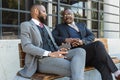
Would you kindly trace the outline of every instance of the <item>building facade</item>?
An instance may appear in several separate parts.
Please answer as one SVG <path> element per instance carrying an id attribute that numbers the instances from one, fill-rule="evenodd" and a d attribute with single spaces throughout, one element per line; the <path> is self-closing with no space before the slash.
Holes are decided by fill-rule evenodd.
<path id="1" fill-rule="evenodd" d="M 68 7 L 72 9 L 75 15 L 75 21 L 78 22 L 85 22 L 90 30 L 93 31 L 97 38 L 98 37 L 116 38 L 120 38 L 120 1 L 118 0 L 0 0 L 0 39 L 19 39 L 20 37 L 20 23 L 27 20 L 30 20 L 30 8 L 32 4 L 36 3 L 40 3 L 44 5 L 46 7 L 48 16 L 47 15 L 47 20 L 46 24 L 52 29 L 56 26 L 55 25 L 62 22 L 62 15 L 61 15 L 63 10 Z"/>

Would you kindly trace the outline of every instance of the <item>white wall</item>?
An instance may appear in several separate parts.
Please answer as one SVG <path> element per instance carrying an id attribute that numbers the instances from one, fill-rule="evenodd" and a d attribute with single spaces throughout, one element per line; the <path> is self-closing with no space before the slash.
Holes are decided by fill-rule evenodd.
<path id="1" fill-rule="evenodd" d="M 112 13 L 115 14 L 119 15 L 120 13 L 119 12 L 119 8 L 113 6 L 107 5 L 105 3 L 104 8 L 104 12 Z M 108 14 L 104 13 L 104 21 L 114 22 L 119 23 L 120 18 L 119 17 L 119 16 Z M 120 28 L 119 24 L 109 23 L 104 22 L 104 30 L 110 30 L 119 31 L 120 30 L 119 26 Z M 119 38 L 120 34 L 119 32 L 104 32 L 104 37 L 109 38 Z M 119 0 L 104 0 L 104 2 L 112 5 L 119 6 Z"/>
<path id="2" fill-rule="evenodd" d="M 19 64 L 19 58 L 18 47 L 18 43 L 21 41 L 19 40 L 0 40 L 0 80 L 13 80 L 13 79 L 15 76 L 17 71 L 20 69 Z"/>
<path id="3" fill-rule="evenodd" d="M 15 79 L 14 78 L 18 70 L 20 70 L 19 57 L 18 47 L 18 43 L 20 43 L 20 42 L 19 38 L 18 40 L 0 40 L 0 80 L 14 80 L 12 79 L 17 80 L 20 80 L 18 79 L 17 78 Z M 113 56 L 118 56 L 120 59 L 120 39 L 108 39 L 108 44 L 109 54 Z M 90 73 L 86 72 L 88 73 L 85 73 L 86 80 L 89 80 L 87 79 L 91 80 L 95 80 L 96 79 L 92 79 L 92 76 L 91 79 L 90 78 L 91 71 Z M 94 70 L 92 74 L 94 74 L 96 74 L 96 70 L 95 73 L 94 72 Z M 101 80 L 97 78 L 100 76 L 96 77 L 95 78 L 96 78 L 99 80 Z M 22 79 L 24 78 L 20 79 L 21 80 L 24 80 Z M 26 78 L 25 80 L 27 80 Z"/>
<path id="4" fill-rule="evenodd" d="M 117 56 L 120 60 L 120 39 L 108 39 L 108 46 L 109 54 L 112 56 Z"/>

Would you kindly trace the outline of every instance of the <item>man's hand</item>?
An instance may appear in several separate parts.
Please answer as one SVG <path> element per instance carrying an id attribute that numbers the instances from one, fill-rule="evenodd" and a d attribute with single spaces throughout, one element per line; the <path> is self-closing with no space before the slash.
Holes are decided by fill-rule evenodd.
<path id="1" fill-rule="evenodd" d="M 65 52 L 69 50 L 68 48 L 62 48 L 58 51 L 64 51 Z"/>
<path id="2" fill-rule="evenodd" d="M 63 56 L 69 52 L 63 51 L 55 51 L 57 52 L 53 52 L 49 53 L 50 58 L 51 57 L 58 58 L 65 58 L 65 56 Z"/>
<path id="3" fill-rule="evenodd" d="M 75 47 L 83 45 L 83 41 L 78 38 L 74 38 L 71 44 L 73 48 L 74 47 Z"/>
<path id="4" fill-rule="evenodd" d="M 73 39 L 74 38 L 66 38 L 65 41 L 67 43 L 72 43 Z"/>
<path id="5" fill-rule="evenodd" d="M 66 51 L 70 49 L 71 48 L 71 44 L 69 43 L 63 43 L 61 44 L 63 45 L 59 46 L 59 50 L 62 51 Z"/>
<path id="6" fill-rule="evenodd" d="M 66 38 L 65 41 L 66 43 L 70 43 L 72 47 L 75 47 L 83 45 L 83 41 L 78 38 Z"/>

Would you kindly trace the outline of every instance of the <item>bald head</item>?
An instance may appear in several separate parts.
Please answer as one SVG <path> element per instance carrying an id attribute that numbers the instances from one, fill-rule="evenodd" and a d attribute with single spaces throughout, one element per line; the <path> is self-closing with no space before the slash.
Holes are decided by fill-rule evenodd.
<path id="1" fill-rule="evenodd" d="M 70 9 L 65 9 L 63 12 L 63 18 L 65 23 L 68 24 L 72 24 L 70 23 L 74 22 L 74 14 L 72 10 Z"/>
<path id="2" fill-rule="evenodd" d="M 31 8 L 31 12 L 30 10 L 31 14 L 31 17 L 40 21 L 41 22 L 43 22 L 39 19 L 42 18 L 42 20 L 47 18 L 45 17 L 47 16 L 45 7 L 42 5 L 35 4 L 37 5 L 33 5 Z"/>
<path id="3" fill-rule="evenodd" d="M 39 5 L 33 5 L 31 8 L 31 12 L 35 12 L 33 11 L 39 7 L 37 6 L 41 6 Z"/>
<path id="4" fill-rule="evenodd" d="M 71 9 L 67 8 L 63 11 L 63 15 L 67 12 L 71 13 L 72 15 L 73 13 L 73 11 Z"/>
<path id="5" fill-rule="evenodd" d="M 30 11 L 31 13 L 32 16 L 35 12 L 35 11 L 39 9 L 39 7 L 43 6 L 41 5 L 36 4 L 32 6 Z"/>

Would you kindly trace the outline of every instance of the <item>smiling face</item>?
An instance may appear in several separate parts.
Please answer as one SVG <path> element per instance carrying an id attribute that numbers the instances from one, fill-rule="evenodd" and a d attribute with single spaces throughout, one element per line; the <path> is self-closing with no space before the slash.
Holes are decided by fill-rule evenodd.
<path id="1" fill-rule="evenodd" d="M 67 24 L 71 24 L 74 20 L 74 16 L 73 12 L 69 9 L 65 9 L 67 10 L 64 10 L 63 15 L 64 22 Z"/>

